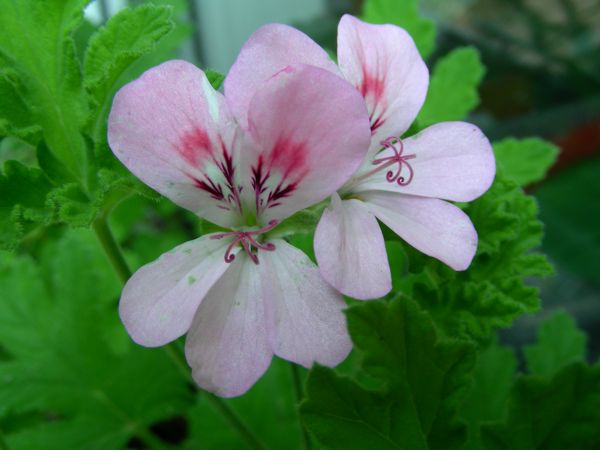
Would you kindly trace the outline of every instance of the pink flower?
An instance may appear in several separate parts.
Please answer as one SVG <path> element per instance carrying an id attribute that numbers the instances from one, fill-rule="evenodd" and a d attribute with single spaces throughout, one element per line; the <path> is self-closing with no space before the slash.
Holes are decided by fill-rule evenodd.
<path id="1" fill-rule="evenodd" d="M 327 284 L 307 256 L 281 239 L 267 240 L 264 235 L 288 216 L 330 196 L 359 168 L 369 141 L 369 121 L 362 97 L 347 81 L 323 69 L 301 64 L 285 64 L 263 79 L 249 79 L 253 88 L 251 95 L 243 89 L 228 90 L 224 96 L 213 89 L 202 71 L 184 61 L 170 61 L 150 70 L 117 92 L 109 118 L 108 142 L 117 157 L 141 180 L 179 205 L 208 220 L 233 231 L 208 235 L 181 245 L 136 272 L 123 289 L 119 310 L 127 331 L 136 342 L 145 346 L 161 346 L 187 333 L 186 356 L 198 385 L 223 397 L 243 394 L 266 371 L 274 354 L 307 367 L 315 361 L 332 367 L 344 359 L 352 347 L 341 311 L 345 305 L 340 294 Z M 260 65 L 247 46 L 238 59 Z M 229 74 L 227 86 L 236 85 Z"/>
<path id="2" fill-rule="evenodd" d="M 451 122 L 434 125 L 407 139 L 399 139 L 413 122 L 425 99 L 429 80 L 427 68 L 409 35 L 401 28 L 391 25 L 369 25 L 346 14 L 340 21 L 338 29 L 338 51 L 339 69 L 327 58 L 317 44 L 297 30 L 281 25 L 268 25 L 259 30 L 249 39 L 244 51 L 232 69 L 225 85 L 225 92 L 240 93 L 234 106 L 239 112 L 244 110 L 257 82 L 287 64 L 303 63 L 321 67 L 343 77 L 353 84 L 363 97 L 370 115 L 371 139 L 367 155 L 358 171 L 333 197 L 331 205 L 325 210 L 315 233 L 315 252 L 321 273 L 328 282 L 343 294 L 359 299 L 382 297 L 391 289 L 391 276 L 382 233 L 377 222 L 378 218 L 407 242 L 421 251 L 442 261 L 456 270 L 465 270 L 469 265 L 477 248 L 477 234 L 469 218 L 459 208 L 444 200 L 465 202 L 475 199 L 489 189 L 495 174 L 495 162 L 489 142 L 476 126 L 461 122 Z"/>

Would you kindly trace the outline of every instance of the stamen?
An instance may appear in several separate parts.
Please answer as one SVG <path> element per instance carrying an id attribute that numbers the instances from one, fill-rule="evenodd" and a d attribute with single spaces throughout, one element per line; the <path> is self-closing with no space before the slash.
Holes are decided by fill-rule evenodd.
<path id="1" fill-rule="evenodd" d="M 405 186 L 409 184 L 412 180 L 414 175 L 414 171 L 411 165 L 407 161 L 416 157 L 416 154 L 403 155 L 404 148 L 402 140 L 393 136 L 391 136 L 382 141 L 381 145 L 392 150 L 395 154 L 388 157 L 380 158 L 373 160 L 372 164 L 377 166 L 381 164 L 378 171 L 395 164 L 398 164 L 396 172 L 389 170 L 386 175 L 387 182 L 397 182 L 398 185 Z M 409 172 L 408 179 L 400 175 L 404 166 L 406 166 Z M 399 149 L 394 145 L 399 143 Z"/>
<path id="2" fill-rule="evenodd" d="M 230 263 L 234 261 L 235 255 L 232 251 L 239 242 L 244 250 L 255 264 L 260 264 L 257 255 L 253 250 L 253 248 L 257 250 L 274 251 L 276 247 L 273 243 L 259 243 L 254 237 L 265 233 L 273 229 L 278 224 L 278 220 L 271 220 L 266 226 L 258 230 L 246 231 L 236 231 L 216 234 L 210 237 L 213 239 L 220 239 L 228 237 L 232 237 L 234 238 L 227 248 L 224 257 L 225 262 Z"/>

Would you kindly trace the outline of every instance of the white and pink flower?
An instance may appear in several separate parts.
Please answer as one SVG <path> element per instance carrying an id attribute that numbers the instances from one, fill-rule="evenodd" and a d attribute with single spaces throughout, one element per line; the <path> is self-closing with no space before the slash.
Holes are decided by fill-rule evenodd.
<path id="1" fill-rule="evenodd" d="M 301 64 L 284 64 L 263 80 L 254 80 L 252 95 L 229 76 L 225 96 L 214 90 L 201 70 L 184 61 L 170 61 L 150 70 L 118 91 L 110 113 L 108 134 L 110 147 L 123 164 L 144 182 L 179 205 L 231 231 L 207 235 L 185 243 L 138 270 L 126 284 L 118 307 L 127 331 L 138 344 L 159 347 L 187 333 L 186 356 L 198 385 L 223 397 L 244 394 L 267 369 L 274 354 L 307 367 L 316 362 L 332 366 L 343 360 L 352 348 L 342 311 L 345 305 L 341 295 L 324 281 L 318 270 L 305 254 L 281 239 L 266 241 L 263 235 L 293 213 L 325 199 L 342 186 L 361 164 L 370 136 L 368 115 L 361 96 L 348 82 L 324 69 Z M 244 49 L 239 59 L 250 58 Z"/>

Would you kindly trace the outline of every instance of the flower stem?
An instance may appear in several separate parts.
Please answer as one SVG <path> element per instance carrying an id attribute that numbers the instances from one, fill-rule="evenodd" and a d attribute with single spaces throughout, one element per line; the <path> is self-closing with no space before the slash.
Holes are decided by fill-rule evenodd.
<path id="1" fill-rule="evenodd" d="M 256 450 L 264 450 L 265 448 L 259 440 L 251 431 L 235 411 L 228 406 L 222 399 L 207 392 L 204 392 L 205 397 L 212 405 L 227 421 L 238 433 L 250 448 Z M 195 385 L 194 381 L 191 377 L 190 371 L 183 359 L 181 350 L 177 347 L 175 342 L 164 347 L 166 352 L 183 376 L 191 383 Z"/>
<path id="2" fill-rule="evenodd" d="M 301 378 L 300 370 L 298 365 L 290 362 L 290 366 L 292 377 L 292 381 L 294 388 L 294 392 L 297 406 L 303 398 L 303 390 Z M 299 411 L 297 411 L 298 417 L 298 421 L 302 435 L 303 441 L 303 445 L 306 450 L 312 450 L 312 445 L 310 436 L 299 417 Z"/>
<path id="3" fill-rule="evenodd" d="M 131 271 L 126 261 L 125 260 L 120 248 L 108 226 L 108 224 L 105 217 L 101 217 L 94 222 L 92 227 L 108 259 L 119 278 L 123 284 L 131 277 Z"/>
<path id="4" fill-rule="evenodd" d="M 107 223 L 106 218 L 102 217 L 94 222 L 93 227 L 95 233 L 109 261 L 122 282 L 125 283 L 131 276 L 131 272 L 124 258 L 120 248 L 113 235 Z M 227 421 L 239 434 L 249 447 L 255 450 L 264 450 L 264 447 L 256 437 L 233 410 L 221 399 L 209 393 L 205 393 L 206 397 L 223 416 Z M 163 348 L 178 370 L 186 380 L 196 386 L 191 376 L 190 370 L 183 358 L 182 352 L 177 348 L 176 343 L 171 343 Z M 150 444 L 156 444 L 156 442 L 152 442 L 153 435 L 148 432 L 142 432 L 143 436 L 140 436 Z M 7 450 L 2 447 L 2 443 L 0 440 L 0 450 Z"/>

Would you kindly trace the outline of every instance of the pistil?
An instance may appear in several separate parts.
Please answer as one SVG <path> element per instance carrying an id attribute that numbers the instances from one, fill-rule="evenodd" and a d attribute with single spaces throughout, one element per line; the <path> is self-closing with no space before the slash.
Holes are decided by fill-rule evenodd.
<path id="1" fill-rule="evenodd" d="M 235 231 L 217 234 L 210 237 L 213 239 L 221 239 L 229 237 L 233 237 L 232 241 L 227 248 L 224 257 L 225 262 L 230 263 L 235 260 L 235 254 L 232 252 L 236 245 L 239 243 L 247 254 L 255 264 L 260 264 L 256 253 L 254 250 L 274 251 L 276 247 L 273 243 L 263 243 L 259 242 L 254 238 L 273 229 L 278 224 L 278 220 L 272 220 L 268 222 L 267 226 L 257 230 L 245 231 Z"/>
<path id="2" fill-rule="evenodd" d="M 376 173 L 396 164 L 398 165 L 396 171 L 389 170 L 386 175 L 386 180 L 391 183 L 397 182 L 398 185 L 405 186 L 411 182 L 414 176 L 414 171 L 412 167 L 407 161 L 416 158 L 416 154 L 403 155 L 404 148 L 402 140 L 396 137 L 392 136 L 381 141 L 381 145 L 392 150 L 394 155 L 375 159 L 371 163 L 376 167 L 353 180 L 357 183 L 367 178 Z M 408 171 L 408 179 L 401 175 L 404 166 Z"/>

